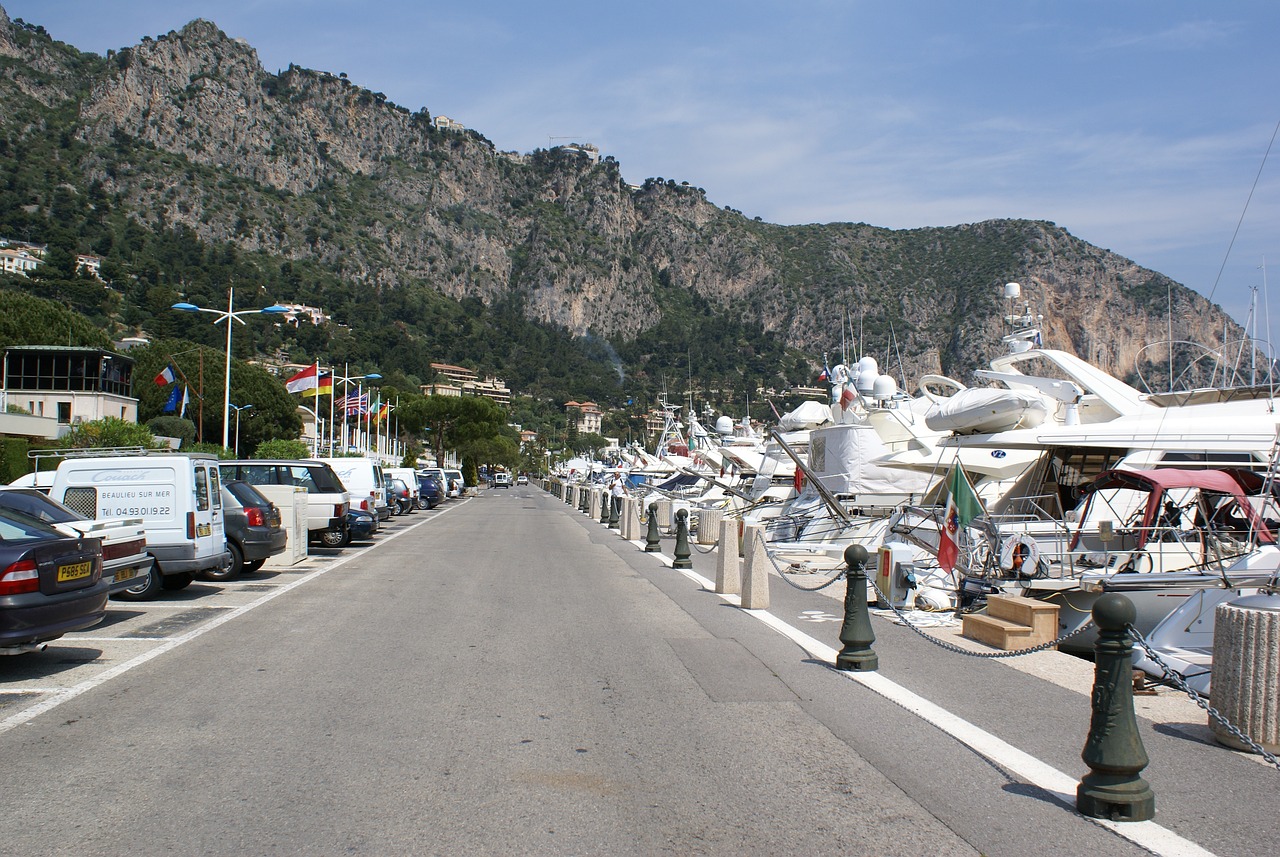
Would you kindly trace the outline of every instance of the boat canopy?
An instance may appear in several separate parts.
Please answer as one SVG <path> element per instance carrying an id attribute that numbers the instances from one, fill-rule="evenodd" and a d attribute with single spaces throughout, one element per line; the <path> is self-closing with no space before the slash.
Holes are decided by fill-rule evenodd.
<path id="1" fill-rule="evenodd" d="M 1243 473 L 1233 471 L 1164 469 L 1138 471 L 1117 469 L 1103 472 L 1081 490 L 1085 501 L 1076 540 L 1092 518 L 1095 502 L 1101 502 L 1101 492 L 1122 489 L 1147 493 L 1146 501 L 1134 509 L 1130 524 L 1138 533 L 1139 546 L 1163 530 L 1183 528 L 1188 525 L 1217 531 L 1244 530 L 1252 534 L 1252 540 L 1259 544 L 1272 544 L 1275 538 L 1248 498 L 1248 480 Z"/>

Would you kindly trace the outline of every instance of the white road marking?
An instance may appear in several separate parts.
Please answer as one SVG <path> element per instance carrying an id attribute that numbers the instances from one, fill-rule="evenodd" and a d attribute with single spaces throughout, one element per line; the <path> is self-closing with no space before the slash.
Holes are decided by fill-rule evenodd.
<path id="1" fill-rule="evenodd" d="M 459 507 L 453 507 L 380 539 L 370 547 L 353 554 L 341 558 L 276 589 L 241 607 L 234 608 L 187 632 L 171 638 L 151 638 L 164 640 L 159 646 L 68 688 L 59 690 L 49 697 L 0 721 L 0 734 L 7 732 L 91 690 L 236 618 L 365 554 Z"/>
<path id="2" fill-rule="evenodd" d="M 1078 781 L 876 672 L 841 671 L 843 675 L 902 707 L 961 742 L 992 762 L 1042 789 L 1058 802 L 1075 812 Z M 1167 857 L 1214 857 L 1213 853 L 1152 821 L 1136 822 L 1117 822 L 1081 816 L 1155 854 Z M 813 656 L 834 666 L 838 651 L 792 626 L 765 610 L 746 609 L 742 610 L 794 642 Z M 689 569 L 673 569 L 730 604 L 741 607 L 740 596 L 715 593 L 713 582 Z M 674 560 L 662 554 L 652 553 L 669 567 Z M 643 550 L 644 542 L 632 542 Z"/>

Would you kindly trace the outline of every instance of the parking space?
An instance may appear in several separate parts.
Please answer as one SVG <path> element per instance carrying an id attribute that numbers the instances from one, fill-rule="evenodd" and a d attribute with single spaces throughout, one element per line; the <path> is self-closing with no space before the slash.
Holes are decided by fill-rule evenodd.
<path id="1" fill-rule="evenodd" d="M 305 560 L 285 569 L 264 568 L 228 582 L 216 583 L 197 580 L 181 591 L 165 591 L 153 601 L 134 602 L 111 599 L 104 620 L 91 628 L 66 635 L 50 643 L 45 650 L 0 658 L 0 721 L 70 689 L 100 680 L 114 669 L 174 643 L 189 634 L 255 602 L 339 561 L 359 563 L 359 555 L 394 533 L 437 516 L 449 507 L 448 503 L 434 510 L 396 517 L 384 523 L 376 537 L 336 550 L 312 545 Z"/>

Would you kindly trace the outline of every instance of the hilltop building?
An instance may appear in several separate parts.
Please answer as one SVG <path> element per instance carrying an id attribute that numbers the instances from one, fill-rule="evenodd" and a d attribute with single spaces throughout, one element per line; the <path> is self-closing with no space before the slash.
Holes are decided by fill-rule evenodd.
<path id="1" fill-rule="evenodd" d="M 420 390 L 425 395 L 458 396 L 482 396 L 488 398 L 505 407 L 510 405 L 511 392 L 503 380 L 491 376 L 481 379 L 476 371 L 468 368 L 442 363 L 431 363 L 431 367 L 439 377 L 435 383 L 421 386 Z"/>

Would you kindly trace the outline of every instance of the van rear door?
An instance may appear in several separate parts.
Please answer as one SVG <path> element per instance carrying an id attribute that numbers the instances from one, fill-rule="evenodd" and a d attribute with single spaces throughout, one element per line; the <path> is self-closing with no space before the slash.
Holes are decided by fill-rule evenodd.
<path id="1" fill-rule="evenodd" d="M 195 501 L 189 514 L 188 537 L 193 539 L 196 545 L 196 555 L 202 557 L 220 555 L 225 549 L 225 539 L 219 470 L 216 462 L 194 460 L 193 465 L 193 482 Z"/>

